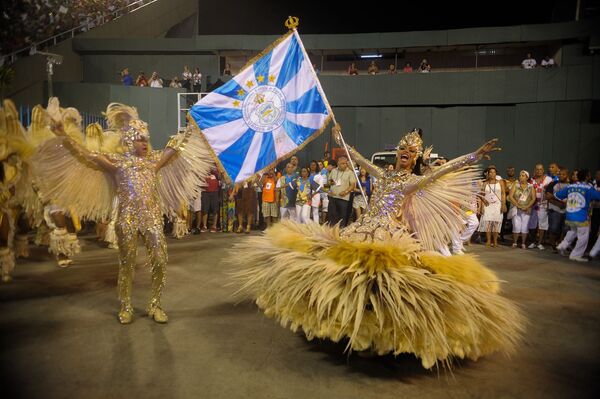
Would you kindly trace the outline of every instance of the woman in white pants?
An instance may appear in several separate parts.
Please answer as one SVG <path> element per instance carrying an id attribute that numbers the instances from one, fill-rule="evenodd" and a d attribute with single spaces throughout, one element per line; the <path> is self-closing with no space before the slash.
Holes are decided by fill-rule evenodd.
<path id="1" fill-rule="evenodd" d="M 309 173 L 307 168 L 302 168 L 300 177 L 297 179 L 296 183 L 298 188 L 297 193 L 296 203 L 296 207 L 297 223 L 310 223 L 310 217 L 311 205 L 310 201 L 312 194 L 310 181 L 309 177 Z"/>
<path id="2" fill-rule="evenodd" d="M 513 242 L 512 247 L 517 249 L 519 234 L 522 240 L 521 245 L 522 249 L 526 249 L 526 238 L 529 231 L 528 226 L 532 208 L 535 203 L 536 199 L 533 187 L 532 185 L 528 183 L 529 177 L 529 172 L 522 170 L 519 175 L 518 183 L 513 186 L 509 194 L 509 201 L 512 203 L 515 210 L 509 213 L 513 213 L 512 219 L 513 231 Z"/>

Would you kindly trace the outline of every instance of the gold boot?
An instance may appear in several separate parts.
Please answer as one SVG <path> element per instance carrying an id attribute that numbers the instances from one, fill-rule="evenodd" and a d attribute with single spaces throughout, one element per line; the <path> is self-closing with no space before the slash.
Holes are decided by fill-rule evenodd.
<path id="1" fill-rule="evenodd" d="M 14 269 L 15 265 L 15 260 L 14 253 L 8 248 L 0 248 L 0 266 L 2 278 L 2 281 L 6 283 L 11 281 L 12 277 L 11 275 Z"/>
<path id="2" fill-rule="evenodd" d="M 129 324 L 132 322 L 133 316 L 133 309 L 130 303 L 126 302 L 122 302 L 120 310 L 118 316 L 119 322 L 122 324 Z"/>
<path id="3" fill-rule="evenodd" d="M 15 257 L 18 258 L 28 258 L 29 256 L 28 245 L 28 239 L 27 235 L 22 235 L 20 234 L 15 236 L 14 245 Z"/>
<path id="4" fill-rule="evenodd" d="M 148 308 L 148 316 L 158 323 L 167 323 L 168 321 L 168 317 L 166 313 L 161 309 L 159 305 L 154 304 L 150 304 Z"/>

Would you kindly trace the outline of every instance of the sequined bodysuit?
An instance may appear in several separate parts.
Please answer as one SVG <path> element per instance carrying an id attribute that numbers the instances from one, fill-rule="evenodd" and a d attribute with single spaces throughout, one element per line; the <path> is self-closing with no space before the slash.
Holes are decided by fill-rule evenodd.
<path id="1" fill-rule="evenodd" d="M 417 177 L 406 171 L 382 171 L 379 175 L 369 203 L 370 207 L 359 219 L 342 230 L 341 235 L 344 237 L 356 240 L 369 242 L 388 239 L 396 233 L 404 232 L 408 231 L 398 218 L 404 196 L 403 190 L 407 182 Z"/>
<path id="2" fill-rule="evenodd" d="M 420 195 L 420 189 L 434 180 L 452 171 L 458 170 L 478 161 L 476 154 L 472 153 L 455 159 L 443 165 L 430 169 L 425 176 L 417 176 L 407 170 L 393 171 L 386 171 L 367 160 L 354 149 L 349 148 L 350 155 L 360 165 L 366 168 L 370 174 L 377 179 L 367 210 L 360 218 L 341 231 L 341 236 L 352 240 L 370 242 L 390 239 L 397 234 L 417 233 L 410 228 L 407 217 L 402 208 L 405 196 L 405 190 L 409 187 L 413 190 L 417 190 L 416 197 Z"/>
<path id="3" fill-rule="evenodd" d="M 113 156 L 111 160 L 117 168 L 116 181 L 116 188 L 118 199 L 118 218 L 121 225 L 126 224 L 134 227 L 141 232 L 152 229 L 158 225 L 162 227 L 163 221 L 161 211 L 160 199 L 157 187 L 157 174 L 156 167 L 161 155 L 161 151 L 156 151 L 145 157 L 140 157 L 131 155 Z"/>
<path id="4" fill-rule="evenodd" d="M 116 189 L 119 202 L 117 222 L 115 228 L 119 250 L 119 272 L 118 285 L 119 297 L 123 306 L 127 308 L 131 308 L 131 295 L 134 271 L 136 261 L 138 236 L 141 235 L 147 250 L 148 257 L 147 264 L 151 267 L 152 275 L 152 291 L 150 305 L 160 306 L 160 297 L 165 283 L 166 275 L 165 271 L 167 259 L 166 241 L 163 230 L 163 222 L 160 198 L 157 186 L 158 180 L 156 168 L 161 156 L 162 152 L 156 151 L 145 157 L 139 157 L 131 154 L 110 156 L 110 161 L 116 166 Z"/>

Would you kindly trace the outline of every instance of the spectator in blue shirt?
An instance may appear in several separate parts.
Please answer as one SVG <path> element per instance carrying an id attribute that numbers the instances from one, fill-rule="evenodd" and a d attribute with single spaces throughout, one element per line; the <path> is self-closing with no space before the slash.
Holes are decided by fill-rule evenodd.
<path id="1" fill-rule="evenodd" d="M 570 229 L 567 233 L 564 240 L 556 247 L 563 256 L 567 248 L 576 238 L 577 244 L 570 254 L 569 259 L 581 262 L 586 262 L 589 260 L 583 256 L 588 243 L 590 228 L 590 206 L 592 201 L 596 200 L 600 200 L 600 192 L 596 190 L 589 182 L 591 179 L 591 174 L 588 169 L 583 169 L 578 172 L 578 183 L 572 184 L 561 190 L 554 195 L 560 200 L 567 199 L 566 212 L 566 223 Z"/>
<path id="2" fill-rule="evenodd" d="M 124 68 L 121 73 L 121 79 L 124 86 L 132 86 L 134 82 L 132 77 L 129 73 L 129 72 L 128 68 Z"/>

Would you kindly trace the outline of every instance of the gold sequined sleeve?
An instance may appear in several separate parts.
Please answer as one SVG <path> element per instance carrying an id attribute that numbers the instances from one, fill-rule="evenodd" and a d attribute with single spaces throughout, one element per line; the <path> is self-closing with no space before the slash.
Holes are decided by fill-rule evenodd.
<path id="1" fill-rule="evenodd" d="M 353 147 L 347 146 L 348 150 L 352 158 L 359 166 L 364 167 L 371 176 L 378 178 L 382 176 L 384 172 L 384 170 L 365 158 L 357 151 Z"/>

